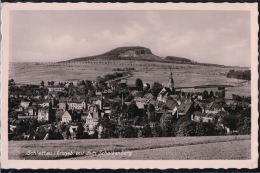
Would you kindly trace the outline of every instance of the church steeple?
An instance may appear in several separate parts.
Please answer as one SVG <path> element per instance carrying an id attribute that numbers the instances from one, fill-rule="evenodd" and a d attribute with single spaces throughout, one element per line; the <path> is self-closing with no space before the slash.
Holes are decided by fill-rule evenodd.
<path id="1" fill-rule="evenodd" d="M 172 74 L 172 71 L 170 74 L 168 86 L 173 92 L 174 89 L 174 82 Z"/>

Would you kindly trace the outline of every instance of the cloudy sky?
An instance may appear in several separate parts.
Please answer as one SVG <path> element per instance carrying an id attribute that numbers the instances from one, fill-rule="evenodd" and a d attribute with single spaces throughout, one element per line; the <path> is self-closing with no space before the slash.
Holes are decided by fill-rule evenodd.
<path id="1" fill-rule="evenodd" d="M 17 61 L 21 62 L 28 61 L 55 61 L 71 59 L 72 58 L 100 54 L 120 46 L 144 46 L 150 48 L 155 55 L 164 56 L 170 55 L 189 58 L 195 61 L 228 65 L 250 66 L 250 16 L 249 12 L 243 11 L 125 11 L 118 11 L 16 11 L 11 13 L 10 26 L 10 61 Z"/>

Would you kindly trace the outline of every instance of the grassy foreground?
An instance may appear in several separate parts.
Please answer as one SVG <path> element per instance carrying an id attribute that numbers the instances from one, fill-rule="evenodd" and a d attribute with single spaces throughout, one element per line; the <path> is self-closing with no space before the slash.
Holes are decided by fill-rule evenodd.
<path id="1" fill-rule="evenodd" d="M 187 137 L 151 138 L 105 139 L 66 140 L 56 141 L 9 141 L 8 152 L 9 152 L 8 157 L 12 160 L 37 160 L 70 159 L 149 159 L 211 159 L 250 159 L 250 135 L 241 135 L 239 136 L 220 136 L 198 137 Z M 217 157 L 222 151 L 224 155 Z"/>

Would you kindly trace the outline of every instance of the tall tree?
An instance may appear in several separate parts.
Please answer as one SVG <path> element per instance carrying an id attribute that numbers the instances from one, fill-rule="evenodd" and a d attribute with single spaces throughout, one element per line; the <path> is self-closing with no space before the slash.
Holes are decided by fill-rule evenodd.
<path id="1" fill-rule="evenodd" d="M 127 111 L 130 118 L 136 118 L 134 117 L 139 116 L 139 110 L 135 102 L 131 102 L 131 104 L 129 106 Z"/>
<path id="2" fill-rule="evenodd" d="M 152 137 L 152 130 L 149 124 L 146 124 L 142 130 L 142 136 L 145 137 Z"/>
<path id="3" fill-rule="evenodd" d="M 157 97 L 157 96 L 162 89 L 163 88 L 162 84 L 158 83 L 159 82 L 154 82 L 154 83 L 151 90 L 153 95 L 156 97 Z"/>
<path id="4" fill-rule="evenodd" d="M 41 81 L 41 85 L 43 88 L 44 85 L 44 81 Z"/>
<path id="5" fill-rule="evenodd" d="M 140 91 L 144 90 L 143 89 L 143 83 L 141 79 L 139 78 L 137 78 L 136 81 L 135 86 L 136 84 L 136 88 Z"/>

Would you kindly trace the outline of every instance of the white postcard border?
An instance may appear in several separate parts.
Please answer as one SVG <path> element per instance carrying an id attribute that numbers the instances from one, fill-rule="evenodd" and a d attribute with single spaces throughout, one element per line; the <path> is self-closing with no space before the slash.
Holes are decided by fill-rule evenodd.
<path id="1" fill-rule="evenodd" d="M 43 168 L 49 168 L 66 169 L 70 168 L 74 169 L 85 168 L 97 169 L 106 168 L 116 169 L 123 168 L 127 169 L 132 168 L 136 169 L 141 168 L 157 168 L 161 169 L 174 168 L 250 168 L 256 168 L 258 164 L 258 94 L 258 23 L 257 19 L 258 15 L 257 3 L 193 3 L 144 3 L 140 4 L 130 3 L 63 3 L 41 3 L 37 4 L 29 3 L 2 3 L 2 38 L 1 61 L 1 100 L 2 98 L 1 107 L 1 163 L 3 168 L 17 168 L 15 169 L 26 168 L 36 169 Z M 251 152 L 251 160 L 140 160 L 65 160 L 8 160 L 8 132 L 7 128 L 8 118 L 7 114 L 8 110 L 8 89 L 9 35 L 9 15 L 11 10 L 243 10 L 250 11 L 251 17 L 251 91 L 252 105 Z"/>

